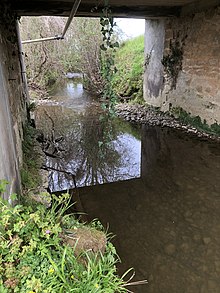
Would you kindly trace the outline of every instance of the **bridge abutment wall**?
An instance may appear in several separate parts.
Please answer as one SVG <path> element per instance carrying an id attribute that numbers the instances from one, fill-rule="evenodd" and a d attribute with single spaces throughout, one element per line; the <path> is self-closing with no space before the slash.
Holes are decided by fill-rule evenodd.
<path id="1" fill-rule="evenodd" d="M 193 116 L 199 116 L 209 124 L 220 123 L 220 30 L 220 8 L 213 8 L 206 11 L 186 15 L 181 17 L 162 19 L 146 19 L 145 44 L 145 62 L 144 85 L 144 97 L 146 102 L 153 106 L 160 107 L 162 111 L 176 110 L 181 108 Z"/>
<path id="2" fill-rule="evenodd" d="M 21 71 L 21 54 L 18 43 L 19 38 L 18 35 L 16 15 L 13 14 L 8 6 L 6 1 L 0 4 L 0 66 L 0 180 L 4 179 L 8 181 L 7 191 L 3 196 L 8 200 L 11 193 L 20 191 L 20 173 L 19 171 L 22 165 L 22 149 L 23 127 L 26 120 L 27 96 L 27 92 Z"/>

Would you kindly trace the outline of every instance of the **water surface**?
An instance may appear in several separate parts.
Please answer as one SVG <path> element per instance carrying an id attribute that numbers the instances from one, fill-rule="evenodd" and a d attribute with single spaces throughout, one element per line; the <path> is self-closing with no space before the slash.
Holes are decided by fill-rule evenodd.
<path id="1" fill-rule="evenodd" d="M 80 197 L 83 208 L 88 214 L 88 221 L 97 218 L 116 235 L 114 242 L 122 261 L 118 267 L 121 274 L 129 267 L 133 267 L 136 272 L 135 280 L 148 279 L 149 285 L 131 288 L 133 292 L 148 293 L 193 293 L 197 292 L 206 293 L 220 292 L 220 181 L 220 149 L 219 144 L 211 143 L 191 138 L 173 130 L 142 126 L 141 174 L 140 178 L 114 183 L 80 189 Z"/>
<path id="2" fill-rule="evenodd" d="M 46 165 L 52 169 L 50 172 L 50 186 L 51 191 L 55 191 L 67 189 L 74 187 L 74 183 L 70 174 L 75 176 L 77 187 L 113 182 L 123 180 L 140 177 L 140 165 L 141 143 L 140 129 L 116 118 L 109 118 L 104 115 L 101 105 L 97 100 L 97 98 L 89 96 L 80 82 L 68 81 L 56 88 L 52 91 L 52 101 L 59 102 L 52 105 L 47 105 L 39 106 L 37 112 L 37 127 L 42 130 L 44 136 L 49 142 L 53 141 L 50 145 L 46 145 L 46 153 L 53 155 L 47 157 Z"/>
<path id="3" fill-rule="evenodd" d="M 136 272 L 135 280 L 148 279 L 149 285 L 130 288 L 135 293 L 220 293 L 220 148 L 219 144 L 190 137 L 180 132 L 165 128 L 143 126 L 141 129 L 118 119 L 109 120 L 104 118 L 100 105 L 94 97 L 90 97 L 83 89 L 80 83 L 69 82 L 53 93 L 53 99 L 59 102 L 59 105 L 39 107 L 37 114 L 37 124 L 44 132 L 46 136 L 56 142 L 58 149 L 55 153 L 55 158 L 47 157 L 47 165 L 55 169 L 64 170 L 75 174 L 82 208 L 88 214 L 88 221 L 98 217 L 106 228 L 117 236 L 113 240 L 122 261 L 118 266 L 119 273 L 123 274 L 128 268 L 133 267 Z M 71 176 L 61 172 L 50 171 L 50 190 L 61 190 L 73 187 L 73 182 Z M 54 153 L 54 147 L 49 146 L 47 152 Z"/>

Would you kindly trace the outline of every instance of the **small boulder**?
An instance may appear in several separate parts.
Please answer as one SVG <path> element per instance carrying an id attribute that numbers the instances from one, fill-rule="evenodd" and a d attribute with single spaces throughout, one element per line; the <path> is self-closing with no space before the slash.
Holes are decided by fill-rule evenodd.
<path id="1" fill-rule="evenodd" d="M 92 228 L 86 227 L 81 227 L 74 229 L 62 234 L 62 238 L 65 244 L 67 244 L 74 248 L 74 254 L 77 256 L 81 254 L 83 252 L 91 252 L 95 254 L 99 252 L 103 253 L 104 254 L 106 247 L 107 242 L 106 235 L 102 232 Z"/>

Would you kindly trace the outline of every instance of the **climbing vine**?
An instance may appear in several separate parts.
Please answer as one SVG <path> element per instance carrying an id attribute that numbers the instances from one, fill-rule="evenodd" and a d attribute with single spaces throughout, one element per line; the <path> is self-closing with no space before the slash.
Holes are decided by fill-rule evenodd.
<path id="1" fill-rule="evenodd" d="M 161 61 L 164 67 L 168 77 L 171 81 L 171 87 L 172 89 L 176 87 L 176 84 L 179 72 L 182 68 L 182 64 L 183 52 L 179 42 L 177 41 L 173 44 L 171 44 L 170 49 L 170 53 L 167 55 L 163 57 L 162 61 Z"/>
<path id="2" fill-rule="evenodd" d="M 102 99 L 103 99 L 102 106 L 103 110 L 105 111 L 105 115 L 101 115 L 100 118 L 101 123 L 105 126 L 102 140 L 98 142 L 100 156 L 103 157 L 105 152 L 106 146 L 110 146 L 113 136 L 114 128 L 113 130 L 111 118 L 115 117 L 115 112 L 114 107 L 117 101 L 117 96 L 114 91 L 112 82 L 114 75 L 117 71 L 115 64 L 115 56 L 116 50 L 119 46 L 114 33 L 114 27 L 117 25 L 112 16 L 112 12 L 108 0 L 104 0 L 104 6 L 100 12 L 100 20 L 102 39 L 102 43 L 100 47 L 101 74 L 103 82 Z M 98 7 L 96 6 L 93 11 L 98 10 Z"/>
<path id="3" fill-rule="evenodd" d="M 108 5 L 108 1 L 105 1 L 104 6 L 102 10 L 102 16 L 100 17 L 100 21 L 102 37 L 103 42 L 100 47 L 101 51 L 101 70 L 102 76 L 104 80 L 104 84 L 103 97 L 104 101 L 103 105 L 103 109 L 109 110 L 110 114 L 114 114 L 114 106 L 117 100 L 117 96 L 114 92 L 112 85 L 112 80 L 114 75 L 117 71 L 115 64 L 115 56 L 116 50 L 119 46 L 119 43 L 116 41 L 114 33 L 114 28 L 116 25 L 112 16 L 112 12 L 110 6 Z"/>

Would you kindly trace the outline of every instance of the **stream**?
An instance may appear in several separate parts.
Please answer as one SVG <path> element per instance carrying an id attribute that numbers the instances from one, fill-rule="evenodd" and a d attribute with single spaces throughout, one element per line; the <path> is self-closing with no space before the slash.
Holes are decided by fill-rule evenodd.
<path id="1" fill-rule="evenodd" d="M 44 105 L 38 108 L 36 117 L 37 123 L 37 128 L 43 132 L 47 140 L 51 141 L 51 136 L 53 136 L 54 144 L 46 149 L 48 153 L 54 155 L 47 157 L 46 167 L 57 169 L 50 172 L 49 177 L 49 187 L 52 192 L 74 188 L 74 184 L 71 174 L 75 174 L 75 179 L 78 187 L 94 185 L 141 177 L 140 176 L 141 140 L 140 129 L 118 119 L 105 119 L 103 110 L 95 97 L 89 96 L 87 92 L 83 90 L 83 84 L 69 81 L 57 86 L 51 93 L 54 104 Z M 69 173 L 60 172 L 56 170 L 63 170 Z M 56 146 L 59 149 L 55 150 Z"/>
<path id="2" fill-rule="evenodd" d="M 96 97 L 90 95 L 84 90 L 80 80 L 66 80 L 51 91 L 52 101 L 38 106 L 36 114 L 36 120 L 37 128 L 41 130 L 47 141 L 53 141 L 53 145 L 45 143 L 45 149 L 49 155 L 46 160 L 46 166 L 52 169 L 49 173 L 49 187 L 51 191 L 60 191 L 74 188 L 75 183 L 78 188 L 82 207 L 89 221 L 97 217 L 108 230 L 114 234 L 113 242 L 121 259 L 117 269 L 121 275 L 129 268 L 133 267 L 136 273 L 134 280 L 148 279 L 148 284 L 141 286 L 131 286 L 129 289 L 136 293 L 211 293 L 220 292 L 220 144 L 190 137 L 174 129 L 133 125 L 116 118 L 112 119 L 106 118 Z"/>

